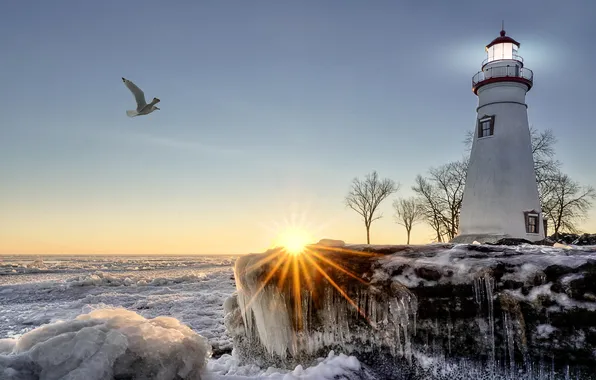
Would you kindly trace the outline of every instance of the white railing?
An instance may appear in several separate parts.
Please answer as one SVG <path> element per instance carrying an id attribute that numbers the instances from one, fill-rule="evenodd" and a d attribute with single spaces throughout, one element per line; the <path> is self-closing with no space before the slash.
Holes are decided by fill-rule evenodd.
<path id="1" fill-rule="evenodd" d="M 532 70 L 525 68 L 521 68 L 515 65 L 513 66 L 506 65 L 508 66 L 502 66 L 492 67 L 485 70 L 479 72 L 473 76 L 472 82 L 472 86 L 475 87 L 480 83 L 486 80 L 493 78 L 505 78 L 507 77 L 524 79 L 532 83 L 533 81 L 533 74 Z"/>

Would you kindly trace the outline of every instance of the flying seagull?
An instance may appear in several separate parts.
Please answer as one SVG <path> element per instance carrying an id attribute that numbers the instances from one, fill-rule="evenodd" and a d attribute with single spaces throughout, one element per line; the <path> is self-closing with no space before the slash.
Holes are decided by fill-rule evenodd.
<path id="1" fill-rule="evenodd" d="M 126 86 L 133 94 L 135 98 L 137 105 L 136 110 L 127 110 L 126 112 L 127 116 L 132 117 L 143 115 L 147 115 L 155 110 L 159 110 L 160 109 L 154 105 L 160 102 L 160 99 L 154 97 L 151 103 L 147 104 L 145 98 L 143 91 L 133 83 L 133 82 L 122 77 L 122 80 Z"/>

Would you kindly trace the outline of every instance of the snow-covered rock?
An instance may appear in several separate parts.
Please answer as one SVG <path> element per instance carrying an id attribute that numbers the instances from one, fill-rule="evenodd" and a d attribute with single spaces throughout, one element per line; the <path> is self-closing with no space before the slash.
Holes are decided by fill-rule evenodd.
<path id="1" fill-rule="evenodd" d="M 557 235 L 559 236 L 554 235 L 550 237 L 550 239 L 559 243 L 578 245 L 583 245 L 581 246 L 590 245 L 596 245 L 596 234 L 591 234 L 585 233 L 580 235 L 580 234 L 565 233 L 561 233 Z"/>
<path id="2" fill-rule="evenodd" d="M 235 352 L 241 362 L 292 368 L 297 365 L 310 366 L 316 358 L 331 350 L 357 357 L 364 368 L 371 368 L 380 378 L 427 379 L 451 378 L 470 373 L 501 373 L 521 379 L 539 379 L 544 365 L 563 376 L 591 379 L 596 375 L 596 247 L 567 246 L 559 248 L 534 245 L 516 246 L 434 244 L 425 246 L 389 246 L 347 245 L 340 247 L 316 245 L 301 255 L 293 256 L 278 249 L 238 258 L 235 267 L 237 293 L 226 302 L 225 326 L 234 340 Z M 438 363 L 435 358 L 443 358 L 443 363 Z"/>
<path id="3" fill-rule="evenodd" d="M 201 380 L 211 349 L 205 338 L 197 334 L 174 318 L 162 317 L 147 319 L 133 312 L 122 309 L 98 309 L 82 315 L 71 321 L 53 323 L 40 327 L 25 334 L 18 339 L 0 339 L 0 380 L 51 380 L 55 379 L 72 380 L 136 379 L 175 380 L 188 379 Z"/>

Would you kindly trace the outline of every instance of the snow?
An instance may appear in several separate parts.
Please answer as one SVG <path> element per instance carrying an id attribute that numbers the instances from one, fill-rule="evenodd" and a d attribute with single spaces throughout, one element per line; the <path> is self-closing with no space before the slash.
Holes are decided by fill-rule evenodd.
<path id="1" fill-rule="evenodd" d="M 3 341 L 5 355 L 0 356 L 0 373 L 4 379 L 86 379 L 90 380 L 122 377 L 134 375 L 138 378 L 159 380 L 178 379 L 201 379 L 207 359 L 211 353 L 211 348 L 206 339 L 197 334 L 174 318 L 162 317 L 147 319 L 131 311 L 123 309 L 99 309 L 79 316 L 74 320 L 46 325 L 25 334 L 18 339 Z M 10 348 L 10 342 L 14 343 L 10 352 L 6 348 Z"/>
<path id="2" fill-rule="evenodd" d="M 596 311 L 596 303 L 592 302 L 583 302 L 575 300 L 563 293 L 556 293 L 551 290 L 552 283 L 547 284 L 535 287 L 531 290 L 527 296 L 523 295 L 520 290 L 506 290 L 507 293 L 519 300 L 523 300 L 533 302 L 537 301 L 541 297 L 546 297 L 555 303 L 555 305 L 549 307 L 548 311 L 555 311 L 563 309 L 583 309 L 591 311 Z"/>
<path id="3" fill-rule="evenodd" d="M 232 350 L 232 342 L 225 327 L 235 315 L 226 313 L 236 308 L 240 296 L 230 297 L 236 290 L 232 267 L 235 257 L 208 258 L 196 257 L 125 258 L 121 257 L 29 258 L 4 256 L 0 260 L 0 342 L 0 380 L 59 378 L 65 373 L 91 379 L 125 370 L 118 363 L 126 363 L 133 349 L 147 364 L 146 371 L 161 371 L 155 363 L 166 362 L 163 379 L 187 378 L 202 365 L 209 380 L 239 379 L 367 379 L 367 368 L 356 357 L 334 352 L 307 365 L 284 369 L 260 367 L 254 364 L 243 365 Z M 593 258 L 596 247 L 588 247 L 592 255 L 573 246 L 562 248 L 527 246 L 514 248 L 502 246 L 502 253 L 486 255 L 456 244 L 433 257 L 421 255 L 417 258 L 395 255 L 381 259 L 382 267 L 374 274 L 373 283 L 391 278 L 390 273 L 407 261 L 414 269 L 418 267 L 434 268 L 441 273 L 452 271 L 458 275 L 443 276 L 435 282 L 422 279 L 413 271 L 406 273 L 411 284 L 432 284 L 458 281 L 456 277 L 481 278 L 482 270 L 497 265 L 501 257 L 518 262 L 515 275 L 531 280 L 532 274 L 553 264 L 578 266 Z M 320 344 L 337 338 L 336 333 L 349 345 L 351 334 L 358 334 L 352 325 L 346 327 L 341 315 L 345 312 L 328 304 L 329 321 L 322 321 L 328 327 L 303 342 L 315 350 Z M 412 350 L 411 355 L 428 374 L 464 374 L 468 373 L 483 374 L 482 368 L 471 367 L 472 363 L 450 362 Z M 395 315 L 378 314 L 376 320 L 394 320 L 393 330 L 382 324 L 378 326 L 394 343 L 399 332 L 403 341 L 413 326 L 407 305 L 394 305 Z M 530 300 L 545 296 L 556 296 L 554 307 L 588 307 L 561 294 L 551 295 L 549 284 L 535 287 L 526 297 L 518 291 L 510 291 L 513 296 Z M 264 315 L 259 323 L 251 316 L 253 331 L 259 335 L 259 329 L 270 329 L 276 322 L 283 330 L 284 322 L 274 312 L 271 317 Z M 557 334 L 552 325 L 540 325 L 535 334 L 549 340 Z M 273 352 L 291 348 L 281 340 L 265 333 Z M 212 348 L 213 356 L 205 362 L 200 359 L 205 347 L 200 342 L 207 342 Z M 52 370 L 56 377 L 44 377 L 30 374 L 45 368 Z M 582 278 L 577 274 L 568 274 L 562 284 Z M 189 351 L 179 349 L 186 340 L 195 346 Z M 394 344 L 396 350 L 407 350 L 406 343 Z M 267 296 L 257 302 L 279 302 Z M 345 247 L 366 249 L 366 245 Z M 483 294 L 487 292 L 488 284 L 483 284 Z M 577 335 L 578 342 L 588 338 Z"/>
<path id="4" fill-rule="evenodd" d="M 127 273 L 135 276 L 148 274 L 153 277 L 161 275 L 168 278 L 172 276 L 171 272 L 182 269 L 198 271 L 207 271 L 218 268 L 229 268 L 234 262 L 234 256 L 204 256 L 182 257 L 148 257 L 138 256 L 130 257 L 108 256 L 70 256 L 66 257 L 56 256 L 37 257 L 14 256 L 2 256 L 0 260 L 0 285 L 8 284 L 54 280 L 62 280 L 78 274 L 85 276 L 98 272 L 117 274 Z"/>
<path id="5" fill-rule="evenodd" d="M 319 358 L 317 364 L 310 367 L 304 368 L 299 364 L 292 370 L 284 370 L 271 367 L 264 371 L 255 366 L 238 366 L 236 361 L 231 355 L 225 355 L 216 360 L 209 361 L 208 370 L 213 374 L 226 373 L 225 379 L 262 379 L 266 378 L 276 380 L 296 380 L 301 379 L 305 380 L 346 379 L 361 380 L 372 379 L 371 375 L 364 371 L 360 363 L 356 357 L 343 354 L 337 354 L 332 350 L 326 358 Z"/>
<path id="6" fill-rule="evenodd" d="M 183 335 L 191 333 L 201 335 L 213 349 L 214 357 L 210 358 L 205 367 L 209 380 L 244 379 L 326 379 L 331 374 L 356 379 L 361 378 L 351 373 L 361 365 L 356 358 L 332 353 L 308 368 L 280 369 L 259 367 L 255 365 L 240 365 L 232 352 L 232 341 L 226 332 L 224 324 L 225 308 L 235 290 L 232 267 L 235 257 L 95 257 L 42 257 L 2 256 L 0 260 L 0 379 L 45 379 L 24 374 L 19 364 L 24 365 L 32 360 L 49 368 L 59 359 L 63 365 L 58 368 L 65 371 L 78 363 L 78 369 L 69 375 L 74 378 L 77 373 L 84 379 L 92 379 L 114 368 L 112 364 L 126 359 L 126 349 L 131 346 L 146 349 L 142 353 L 155 361 L 175 352 L 181 368 L 192 368 L 197 365 L 197 350 L 191 351 L 191 360 L 181 351 L 174 351 Z M 131 343 L 122 339 L 128 334 L 139 339 Z M 114 317 L 110 325 L 106 320 L 105 310 Z M 61 350 L 49 350 L 51 340 L 51 347 L 60 342 Z M 71 348 L 71 356 L 60 356 L 69 351 L 61 348 Z M 6 369 L 9 363 L 21 369 Z M 142 337 L 152 344 L 143 346 Z M 168 346 L 163 337 L 170 337 Z M 18 355 L 12 352 L 20 346 Z M 163 379 L 175 379 L 166 374 Z M 94 358 L 90 352 L 98 352 Z"/>
<path id="7" fill-rule="evenodd" d="M 596 247 L 588 246 L 579 247 L 559 248 L 532 245 L 510 246 L 491 246 L 496 252 L 485 253 L 468 249 L 469 246 L 459 244 L 431 256 L 427 256 L 423 254 L 416 258 L 407 255 L 411 250 L 405 250 L 403 255 L 389 255 L 379 261 L 384 265 L 375 274 L 375 279 L 382 279 L 394 270 L 405 264 L 409 267 L 401 274 L 392 278 L 409 287 L 414 287 L 420 284 L 424 286 L 432 286 L 437 284 L 459 284 L 472 282 L 476 278 L 482 277 L 487 268 L 493 268 L 504 261 L 513 267 L 514 271 L 503 276 L 502 280 L 512 279 L 527 281 L 538 272 L 542 271 L 552 265 L 560 265 L 572 268 L 576 268 L 585 264 L 596 257 Z M 422 267 L 429 269 L 433 269 L 442 274 L 441 278 L 436 281 L 431 281 L 418 277 L 414 270 Z M 346 246 L 350 249 L 362 249 L 362 246 Z"/>
<path id="8" fill-rule="evenodd" d="M 548 339 L 552 333 L 556 331 L 557 329 L 551 325 L 549 324 L 541 324 L 537 326 L 536 325 L 537 335 L 538 337 L 542 339 Z"/>

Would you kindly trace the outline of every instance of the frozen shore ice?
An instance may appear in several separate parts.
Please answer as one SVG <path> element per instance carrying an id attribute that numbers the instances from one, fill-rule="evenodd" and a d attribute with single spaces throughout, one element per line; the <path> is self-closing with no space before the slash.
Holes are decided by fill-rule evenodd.
<path id="1" fill-rule="evenodd" d="M 190 379 L 197 380 L 201 379 L 208 359 L 211 354 L 211 348 L 206 339 L 172 317 L 161 317 L 147 319 L 131 311 L 123 309 L 98 309 L 82 315 L 71 321 L 48 324 L 31 331 L 16 339 L 0 339 L 0 378 L 8 380 L 33 380 L 76 379 L 99 380 L 115 378 L 152 379 L 159 380 Z"/>

